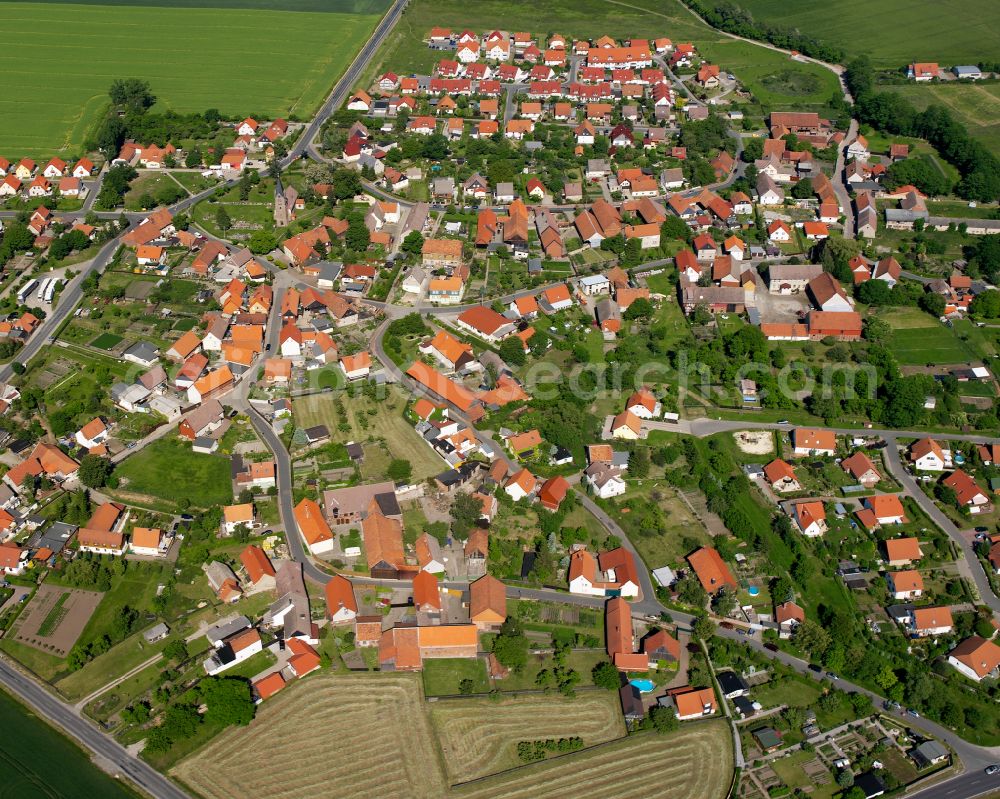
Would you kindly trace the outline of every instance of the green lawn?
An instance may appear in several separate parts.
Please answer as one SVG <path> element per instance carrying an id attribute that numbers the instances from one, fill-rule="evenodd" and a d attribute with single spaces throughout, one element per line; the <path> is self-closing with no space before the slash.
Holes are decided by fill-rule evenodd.
<path id="1" fill-rule="evenodd" d="M 765 109 L 792 109 L 823 106 L 840 90 L 838 78 L 833 72 L 819 65 L 792 60 L 784 54 L 741 41 L 726 38 L 716 41 L 697 42 L 700 52 L 708 59 L 734 74 L 750 90 Z"/>
<path id="2" fill-rule="evenodd" d="M 122 341 L 122 337 L 109 333 L 103 333 L 91 342 L 91 346 L 104 350 L 110 350 Z"/>
<path id="3" fill-rule="evenodd" d="M 140 452 L 125 460 L 115 472 L 123 482 L 118 492 L 127 496 L 138 495 L 137 499 L 142 504 L 153 504 L 181 508 L 187 501 L 192 507 L 207 508 L 230 503 L 232 498 L 228 458 L 214 455 L 192 453 L 190 442 L 168 436 L 149 445 Z"/>
<path id="4" fill-rule="evenodd" d="M 456 695 L 460 693 L 460 683 L 467 678 L 473 682 L 473 693 L 485 693 L 490 690 L 485 661 L 481 659 L 454 658 L 426 660 L 422 674 L 425 696 Z"/>
<path id="5" fill-rule="evenodd" d="M 797 678 L 780 678 L 775 682 L 769 682 L 754 688 L 753 697 L 765 708 L 786 705 L 798 707 L 807 707 L 814 703 L 819 697 L 821 692 L 816 685 Z"/>
<path id="6" fill-rule="evenodd" d="M 903 95 L 919 109 L 923 109 L 933 103 L 946 106 L 968 130 L 970 134 L 992 150 L 996 154 L 1000 155 L 1000 85 L 950 82 L 918 85 L 890 86 L 885 88 Z M 970 26 L 970 30 L 979 32 L 989 30 L 988 26 Z M 974 61 L 964 61 L 961 63 L 974 63 Z"/>
<path id="7" fill-rule="evenodd" d="M 119 677 L 160 652 L 166 644 L 166 639 L 151 645 L 145 643 L 141 633 L 136 633 L 88 663 L 83 668 L 71 673 L 56 684 L 59 691 L 70 700 L 79 700 Z"/>
<path id="8" fill-rule="evenodd" d="M 939 61 L 943 64 L 973 64 L 983 59 L 992 60 L 1000 48 L 1000 27 L 987 21 L 997 12 L 994 0 L 944 0 L 916 3 L 903 0 L 843 0 L 835 4 L 820 0 L 737 0 L 736 5 L 750 12 L 756 20 L 803 32 L 840 47 L 852 55 L 868 54 L 876 64 L 895 67 L 914 61 Z"/>
<path id="9" fill-rule="evenodd" d="M 107 106 L 107 88 L 115 77 L 147 78 L 160 101 L 155 109 L 200 112 L 213 107 L 238 118 L 250 113 L 263 120 L 279 115 L 307 118 L 317 108 L 387 8 L 388 0 L 289 0 L 213 0 L 210 8 L 188 0 L 178 3 L 150 0 L 146 3 L 112 0 L 102 5 L 55 1 L 51 2 L 3 2 L 6 45 L 0 57 L 0 150 L 11 160 L 27 155 L 39 161 L 55 154 L 75 155 Z M 41 58 L 38 44 L 44 40 L 50 44 Z"/>
<path id="10" fill-rule="evenodd" d="M 897 360 L 904 365 L 943 364 L 956 364 L 965 363 L 976 358 L 975 352 L 955 335 L 954 329 L 946 327 L 927 314 L 915 308 L 892 308 L 881 311 L 880 316 L 893 326 L 893 333 L 889 345 Z"/>

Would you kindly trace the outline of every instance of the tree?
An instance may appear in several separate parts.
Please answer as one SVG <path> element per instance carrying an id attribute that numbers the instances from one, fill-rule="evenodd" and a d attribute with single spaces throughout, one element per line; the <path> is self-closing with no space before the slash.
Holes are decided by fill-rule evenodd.
<path id="1" fill-rule="evenodd" d="M 123 721 L 128 724 L 142 724 L 148 721 L 150 717 L 150 705 L 146 702 L 137 702 L 123 709 L 120 714 Z"/>
<path id="2" fill-rule="evenodd" d="M 677 582 L 678 597 L 683 603 L 697 607 L 704 607 L 707 600 L 707 594 L 696 576 L 692 574 L 688 573 Z"/>
<path id="3" fill-rule="evenodd" d="M 676 239 L 687 242 L 691 240 L 691 230 L 683 220 L 675 216 L 669 216 L 662 224 L 660 229 L 661 241 Z"/>
<path id="4" fill-rule="evenodd" d="M 482 506 L 478 500 L 470 494 L 462 492 L 455 497 L 450 510 L 452 521 L 451 529 L 457 536 L 462 537 L 477 523 L 482 514 Z"/>
<path id="5" fill-rule="evenodd" d="M 741 158 L 745 163 L 752 163 L 763 158 L 764 141 L 760 138 L 749 138 L 744 140 Z"/>
<path id="6" fill-rule="evenodd" d="M 868 341 L 874 343 L 882 342 L 888 339 L 892 334 L 892 327 L 888 322 L 878 317 L 870 317 L 864 320 L 863 327 L 863 337 Z"/>
<path id="7" fill-rule="evenodd" d="M 106 485 L 114 469 L 114 465 L 108 459 L 95 455 L 88 454 L 81 460 L 78 472 L 79 480 L 89 488 L 99 488 Z"/>
<path id="8" fill-rule="evenodd" d="M 673 708 L 658 705 L 651 708 L 649 713 L 649 717 L 655 730 L 659 733 L 663 734 L 675 731 L 679 728 L 679 721 Z"/>
<path id="9" fill-rule="evenodd" d="M 994 289 L 990 289 L 974 296 L 970 306 L 970 312 L 975 316 L 979 318 L 995 318 L 1000 317 L 1000 291 Z M 993 239 L 996 237 L 991 236 L 987 236 L 983 239 Z"/>
<path id="10" fill-rule="evenodd" d="M 474 680 L 466 678 L 459 681 L 459 690 L 461 695 L 470 695 L 474 693 L 475 687 Z"/>
<path id="11" fill-rule="evenodd" d="M 249 240 L 249 247 L 252 252 L 256 254 L 265 254 L 270 252 L 276 248 L 277 244 L 277 240 L 274 233 L 266 230 L 257 230 L 252 233 Z"/>
<path id="12" fill-rule="evenodd" d="M 164 658 L 168 661 L 172 661 L 178 663 L 185 661 L 189 655 L 185 642 L 182 640 L 178 639 L 172 641 L 165 646 L 162 653 Z"/>
<path id="13" fill-rule="evenodd" d="M 388 466 L 386 473 L 388 478 L 398 483 L 400 482 L 405 483 L 410 480 L 412 473 L 412 465 L 407 459 L 393 459 Z"/>
<path id="14" fill-rule="evenodd" d="M 879 279 L 873 279 L 864 282 L 859 285 L 856 291 L 858 299 L 862 302 L 871 305 L 885 305 L 890 303 L 892 298 L 891 289 L 889 285 L 884 281 Z"/>
<path id="15" fill-rule="evenodd" d="M 854 783 L 854 774 L 848 769 L 841 769 L 836 776 L 836 781 L 839 786 L 844 789 L 851 788 Z"/>
<path id="16" fill-rule="evenodd" d="M 219 205 L 216 211 L 215 217 L 216 225 L 223 231 L 228 231 L 232 226 L 232 221 L 224 206 Z"/>
<path id="17" fill-rule="evenodd" d="M 696 638 L 705 641 L 712 637 L 715 630 L 715 626 L 709 617 L 704 614 L 700 614 L 695 620 L 692 626 L 692 630 Z"/>
<path id="18" fill-rule="evenodd" d="M 595 686 L 603 687 L 609 690 L 617 691 L 621 685 L 621 680 L 619 670 L 610 662 L 606 661 L 602 661 L 595 666 L 592 670 L 592 681 Z"/>
<path id="19" fill-rule="evenodd" d="M 370 246 L 370 232 L 365 224 L 364 219 L 360 214 L 352 214 L 349 219 L 349 225 L 345 237 L 345 243 L 348 248 L 357 252 L 363 252 Z"/>
<path id="20" fill-rule="evenodd" d="M 138 78 L 120 78 L 113 81 L 109 89 L 109 96 L 113 104 L 129 111 L 140 112 L 147 110 L 155 103 L 156 97 L 152 93 L 149 82 Z"/>
<path id="21" fill-rule="evenodd" d="M 499 635 L 493 641 L 493 652 L 499 662 L 504 666 L 518 672 L 522 671 L 527 662 L 528 647 L 529 643 L 527 638 L 524 634 L 519 620 L 510 615 L 501 627 Z"/>
<path id="22" fill-rule="evenodd" d="M 623 315 L 626 320 L 643 319 L 650 319 L 655 311 L 650 300 L 642 297 L 631 302 Z"/>
<path id="23" fill-rule="evenodd" d="M 422 235 L 419 231 L 414 230 L 407 234 L 402 243 L 401 248 L 407 255 L 417 256 L 421 255 L 424 239 Z"/>
<path id="24" fill-rule="evenodd" d="M 331 179 L 332 195 L 338 200 L 344 200 L 352 198 L 362 192 L 362 185 L 359 173 L 354 170 L 345 168 L 341 168 L 336 170 Z"/>
<path id="25" fill-rule="evenodd" d="M 926 293 L 920 297 L 918 303 L 919 307 L 926 312 L 935 317 L 939 317 L 943 315 L 946 303 L 944 299 L 941 295 L 934 293 Z"/>
<path id="26" fill-rule="evenodd" d="M 806 620 L 795 627 L 794 640 L 797 646 L 815 657 L 821 656 L 830 643 L 830 637 L 826 630 L 818 624 L 810 620 Z"/>
<path id="27" fill-rule="evenodd" d="M 727 616 L 735 610 L 737 606 L 737 598 L 734 592 L 725 589 L 719 591 L 713 600 L 713 608 L 716 614 L 720 616 Z"/>
<path id="28" fill-rule="evenodd" d="M 796 199 L 810 199 L 814 194 L 813 188 L 810 180 L 800 180 L 792 187 L 791 196 Z"/>
<path id="29" fill-rule="evenodd" d="M 505 362 L 513 366 L 523 366 L 526 362 L 526 357 L 523 344 L 520 338 L 516 336 L 509 336 L 501 342 L 499 349 L 499 355 Z"/>
<path id="30" fill-rule="evenodd" d="M 226 726 L 234 725 L 245 726 L 253 719 L 255 707 L 252 696 L 249 682 L 239 678 L 217 677 L 205 677 L 198 685 L 198 692 L 203 703 L 207 705 L 206 720 Z"/>

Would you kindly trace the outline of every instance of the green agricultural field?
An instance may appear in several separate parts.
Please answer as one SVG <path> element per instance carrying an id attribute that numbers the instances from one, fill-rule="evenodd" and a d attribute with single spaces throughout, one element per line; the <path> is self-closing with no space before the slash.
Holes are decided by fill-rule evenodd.
<path id="1" fill-rule="evenodd" d="M 359 85 L 368 85 L 375 76 L 390 68 L 402 74 L 427 71 L 443 55 L 438 51 L 430 50 L 423 40 L 433 26 L 484 30 L 494 28 L 528 31 L 541 36 L 556 32 L 575 37 L 597 37 L 605 34 L 618 38 L 668 36 L 675 41 L 693 41 L 703 55 L 739 77 L 765 106 L 776 108 L 824 105 L 839 88 L 836 75 L 820 66 L 793 61 L 783 54 L 753 44 L 732 39 L 710 28 L 694 16 L 677 0 L 637 0 L 605 2 L 601 0 L 551 0 L 543 4 L 521 0 L 478 0 L 473 4 L 459 0 L 411 0 L 409 7 L 371 64 L 362 74 Z"/>
<path id="2" fill-rule="evenodd" d="M 228 116 L 256 115 L 264 120 L 279 115 L 308 118 L 317 108 L 387 8 L 389 0 L 289 0 L 210 0 L 206 3 L 114 0 L 98 6 L 74 2 L 1 2 L 6 44 L 0 59 L 0 152 L 13 161 L 27 155 L 39 161 L 55 154 L 76 155 L 107 104 L 107 88 L 116 77 L 133 76 L 148 79 L 159 100 L 156 110 L 201 111 L 215 107 Z"/>
<path id="3" fill-rule="evenodd" d="M 901 94 L 920 110 L 932 104 L 938 104 L 947 107 L 966 128 L 972 136 L 980 141 L 996 154 L 1000 156 L 1000 85 L 950 82 L 920 85 L 914 84 L 883 87 L 887 90 Z"/>
<path id="4" fill-rule="evenodd" d="M 5 735 L 0 743 L 0 761 L 3 765 L 4 795 L 11 797 L 58 797 L 62 799 L 87 799 L 98 796 L 108 799 L 128 799 L 137 795 L 122 783 L 106 774 L 91 762 L 89 755 L 5 692 L 0 697 L 0 722 L 6 730 L 16 730 L 16 734 Z"/>
<path id="5" fill-rule="evenodd" d="M 943 64 L 973 64 L 983 59 L 992 60 L 1000 49 L 1000 27 L 988 23 L 988 15 L 997 13 L 994 0 L 943 0 L 915 3 L 910 0 L 844 0 L 835 4 L 823 0 L 736 0 L 736 5 L 750 12 L 757 20 L 800 31 L 841 47 L 850 54 L 868 54 L 877 65 L 902 66 L 914 60 L 939 62 Z"/>
<path id="6" fill-rule="evenodd" d="M 163 505 L 173 509 L 186 507 L 185 501 L 198 508 L 209 508 L 227 504 L 232 500 L 228 458 L 217 455 L 192 453 L 190 442 L 169 436 L 154 442 L 126 460 L 117 468 L 116 474 L 122 481 L 121 487 L 113 493 L 142 505 L 158 506 Z"/>

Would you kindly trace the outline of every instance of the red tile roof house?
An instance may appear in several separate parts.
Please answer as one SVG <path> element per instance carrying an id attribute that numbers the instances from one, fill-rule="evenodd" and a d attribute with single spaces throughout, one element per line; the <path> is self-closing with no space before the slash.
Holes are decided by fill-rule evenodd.
<path id="1" fill-rule="evenodd" d="M 779 492 L 791 492 L 800 490 L 801 487 L 793 468 L 790 464 L 781 459 L 775 459 L 764 467 L 764 475 L 774 491 Z"/>
<path id="2" fill-rule="evenodd" d="M 622 671 L 648 671 L 648 656 L 635 652 L 633 627 L 630 604 L 622 597 L 614 597 L 607 602 L 605 623 L 606 635 L 606 648 L 611 661 Z"/>
<path id="3" fill-rule="evenodd" d="M 727 589 L 735 592 L 738 586 L 734 576 L 718 551 L 712 547 L 703 547 L 686 556 L 688 561 L 706 592 L 712 597 L 722 589 Z"/>
<path id="4" fill-rule="evenodd" d="M 961 508 L 966 506 L 971 514 L 976 514 L 990 511 L 992 507 L 986 494 L 978 485 L 972 477 L 962 470 L 956 470 L 942 481 L 944 485 L 955 491 L 957 505 Z"/>
<path id="5" fill-rule="evenodd" d="M 717 712 L 717 704 L 715 694 L 712 688 L 704 688 L 686 691 L 673 696 L 677 712 L 677 718 L 682 721 L 700 718 L 705 716 L 712 715 Z"/>
<path id="6" fill-rule="evenodd" d="M 566 479 L 561 476 L 556 476 L 545 481 L 541 487 L 538 495 L 539 501 L 544 508 L 551 511 L 557 511 L 561 503 L 565 497 L 570 487 Z"/>
<path id="7" fill-rule="evenodd" d="M 250 584 L 258 591 L 274 591 L 275 575 L 274 566 L 264 550 L 254 544 L 250 545 L 240 553 L 240 562 Z"/>
<path id="8" fill-rule="evenodd" d="M 870 458 L 863 452 L 859 451 L 842 460 L 840 465 L 843 470 L 848 473 L 862 485 L 869 488 L 878 483 L 881 478 L 879 473 Z"/>
<path id="9" fill-rule="evenodd" d="M 948 662 L 965 676 L 977 682 L 988 677 L 996 677 L 1000 668 L 1000 646 L 979 636 L 972 636 L 955 647 L 948 655 Z"/>
<path id="10" fill-rule="evenodd" d="M 795 455 L 827 455 L 831 456 L 836 454 L 836 435 L 832 431 L 803 428 L 798 428 L 792 431 L 792 441 Z"/>
<path id="11" fill-rule="evenodd" d="M 796 626 L 805 620 L 804 612 L 802 608 L 792 601 L 787 601 L 781 604 L 775 606 L 775 621 L 779 626 L 779 637 L 784 638 L 789 638 Z"/>

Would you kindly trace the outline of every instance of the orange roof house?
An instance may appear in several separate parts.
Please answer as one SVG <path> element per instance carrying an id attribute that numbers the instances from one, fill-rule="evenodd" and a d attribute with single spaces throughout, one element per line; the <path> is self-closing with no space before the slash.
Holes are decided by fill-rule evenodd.
<path id="1" fill-rule="evenodd" d="M 764 468 L 764 473 L 767 480 L 776 490 L 783 491 L 791 491 L 798 490 L 799 484 L 797 477 L 792 466 L 782 459 L 778 458 L 768 463 Z"/>
<path id="2" fill-rule="evenodd" d="M 280 671 L 275 671 L 260 679 L 253 683 L 253 689 L 263 702 L 285 687 L 286 682 Z"/>
<path id="3" fill-rule="evenodd" d="M 286 645 L 291 654 L 287 666 L 296 677 L 301 678 L 321 667 L 321 658 L 314 648 L 302 639 L 296 637 L 292 637 L 286 640 Z"/>
<path id="4" fill-rule="evenodd" d="M 834 454 L 836 450 L 836 435 L 833 431 L 807 428 L 797 428 L 791 432 L 795 454 Z"/>
<path id="5" fill-rule="evenodd" d="M 842 469 L 864 485 L 872 485 L 880 480 L 880 476 L 874 464 L 868 456 L 863 451 L 858 451 L 848 457 L 842 460 L 840 465 Z"/>
<path id="6" fill-rule="evenodd" d="M 725 587 L 732 591 L 737 591 L 737 583 L 729 568 L 717 550 L 712 547 L 703 547 L 687 556 L 687 561 L 697 576 L 702 586 L 709 595 L 713 595 Z"/>
<path id="7" fill-rule="evenodd" d="M 525 452 L 532 451 L 541 445 L 542 441 L 540 433 L 536 428 L 526 432 L 510 436 L 507 441 L 511 449 L 515 454 L 519 455 Z"/>
<path id="8" fill-rule="evenodd" d="M 470 583 L 470 620 L 480 629 L 495 629 L 505 621 L 507 615 L 505 586 L 501 581 L 490 575 L 486 575 Z"/>
<path id="9" fill-rule="evenodd" d="M 992 641 L 974 635 L 958 644 L 949 654 L 948 661 L 966 676 L 978 681 L 988 676 L 995 674 L 1000 666 L 1000 647 Z"/>
<path id="10" fill-rule="evenodd" d="M 335 623 L 341 621 L 348 621 L 353 620 L 357 613 L 358 607 L 352 584 L 347 578 L 341 575 L 335 575 L 324 585 L 324 592 L 326 601 L 328 618 Z"/>
<path id="11" fill-rule="evenodd" d="M 622 597 L 614 597 L 606 602 L 606 647 L 608 654 L 612 659 L 619 654 L 634 654 L 633 629 L 630 604 Z"/>
<path id="12" fill-rule="evenodd" d="M 908 537 L 904 538 L 890 539 L 885 541 L 885 547 L 887 555 L 887 560 L 890 565 L 905 565 L 920 559 L 922 556 L 919 540 L 914 537 Z"/>
<path id="13" fill-rule="evenodd" d="M 701 689 L 692 690 L 674 695 L 674 701 L 676 706 L 678 719 L 683 720 L 713 714 L 717 709 L 717 704 L 714 692 L 710 687 Z"/>
<path id="14" fill-rule="evenodd" d="M 333 547 L 334 536 L 327 523 L 318 504 L 313 500 L 304 497 L 295 507 L 293 512 L 300 533 L 312 553 L 328 551 Z"/>
<path id="15" fill-rule="evenodd" d="M 373 577 L 389 575 L 392 580 L 405 563 L 402 538 L 402 525 L 394 519 L 388 518 L 378 511 L 370 514 L 362 521 L 362 530 L 368 566 Z"/>
<path id="16" fill-rule="evenodd" d="M 283 383 L 287 384 L 290 381 L 292 368 L 292 361 L 288 359 L 278 358 L 267 358 L 264 364 L 265 371 L 264 374 L 266 384 Z"/>
<path id="17" fill-rule="evenodd" d="M 266 577 L 275 577 L 276 573 L 272 563 L 262 548 L 255 545 L 248 545 L 240 554 L 239 558 L 251 583 L 256 584 Z"/>
<path id="18" fill-rule="evenodd" d="M 449 379 L 433 368 L 419 361 L 415 361 L 405 373 L 419 384 L 467 415 L 473 422 L 483 415 L 483 411 L 476 396 L 464 386 Z"/>
<path id="19" fill-rule="evenodd" d="M 442 606 L 437 577 L 429 571 L 421 570 L 414 576 L 412 585 L 413 589 L 413 605 L 417 611 L 428 612 L 441 612 Z"/>
<path id="20" fill-rule="evenodd" d="M 558 475 L 545 481 L 539 490 L 538 497 L 542 506 L 551 511 L 556 511 L 565 497 L 569 489 L 569 484 L 565 478 Z"/>

